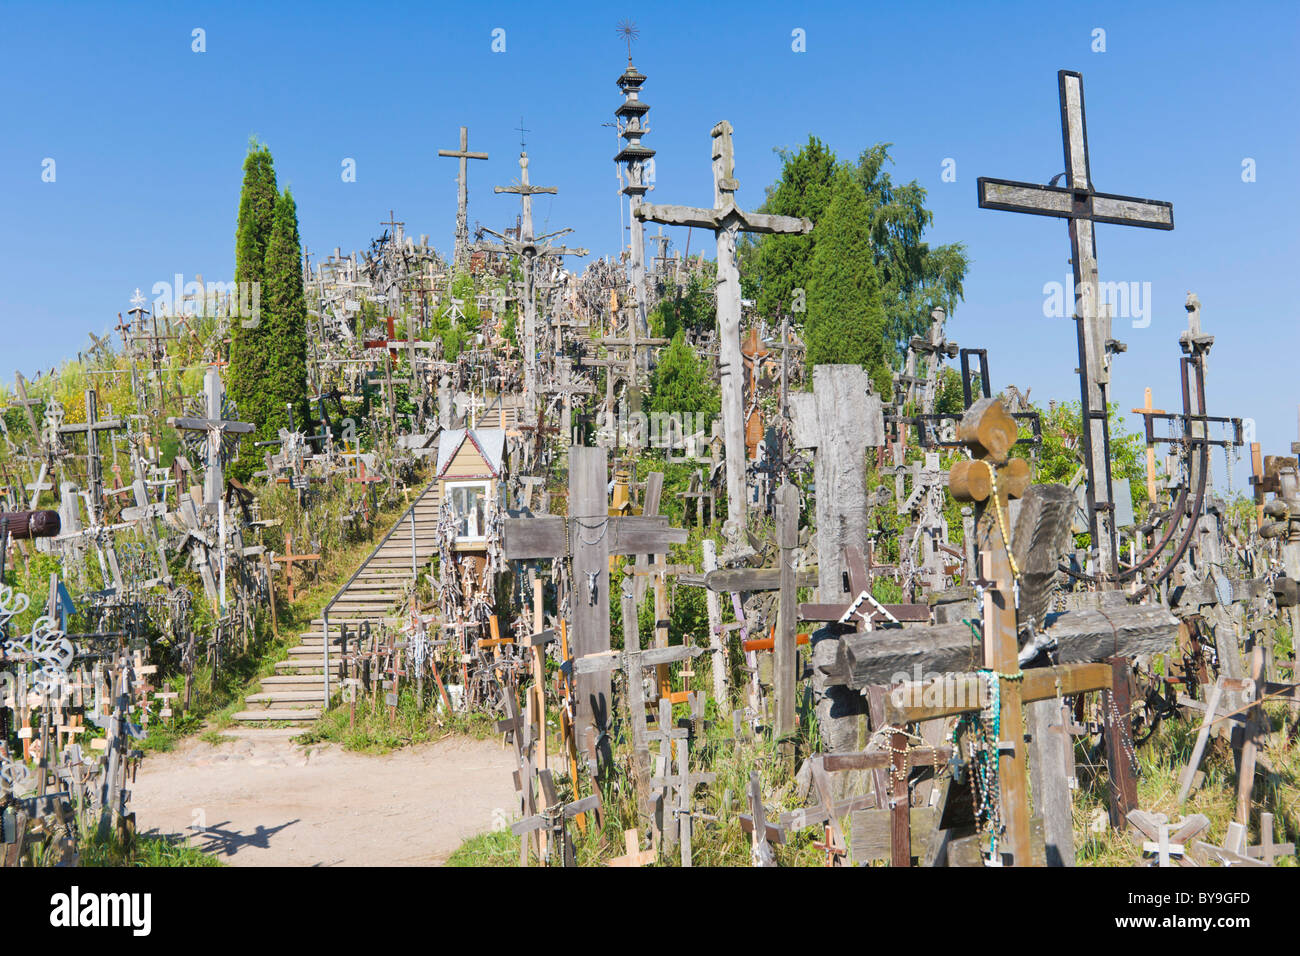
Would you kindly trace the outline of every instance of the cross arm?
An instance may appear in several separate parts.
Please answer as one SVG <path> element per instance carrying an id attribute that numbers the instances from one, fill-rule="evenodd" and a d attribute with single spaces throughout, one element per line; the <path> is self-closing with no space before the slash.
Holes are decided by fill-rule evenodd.
<path id="1" fill-rule="evenodd" d="M 745 232 L 758 233 L 807 234 L 813 232 L 814 223 L 805 217 L 796 217 L 756 213 L 739 212 L 742 228 Z"/>
<path id="2" fill-rule="evenodd" d="M 1172 206 L 1169 202 L 1116 195 L 1069 188 L 1033 184 L 985 177 L 979 177 L 978 182 L 979 207 L 1061 218 L 1086 219 L 1099 222 L 1165 230 L 1174 229 Z"/>
<path id="3" fill-rule="evenodd" d="M 172 427 L 187 430 L 207 430 L 211 428 L 219 428 L 225 431 L 238 434 L 253 433 L 257 428 L 253 423 L 208 419 L 183 417 L 168 417 L 167 424 Z"/>
<path id="4" fill-rule="evenodd" d="M 468 159 L 485 160 L 489 159 L 488 153 L 482 152 L 474 152 L 439 149 L 437 155 L 441 157 L 461 158 Z"/>
<path id="5" fill-rule="evenodd" d="M 633 208 L 632 215 L 639 220 L 656 222 L 671 225 L 687 226 L 715 230 L 719 227 L 721 220 L 718 210 L 676 205 L 657 205 L 642 203 Z"/>

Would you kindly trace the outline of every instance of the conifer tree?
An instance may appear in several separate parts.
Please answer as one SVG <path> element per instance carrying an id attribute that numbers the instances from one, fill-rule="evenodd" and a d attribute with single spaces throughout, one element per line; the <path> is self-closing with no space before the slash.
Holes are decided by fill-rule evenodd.
<path id="1" fill-rule="evenodd" d="M 687 344 L 684 330 L 678 330 L 651 374 L 649 411 L 661 413 L 684 413 L 717 415 L 720 410 L 720 397 L 718 388 L 708 379 L 704 365 L 695 351 Z"/>
<path id="2" fill-rule="evenodd" d="M 809 369 L 818 364 L 863 364 L 882 394 L 890 394 L 889 352 L 880 282 L 872 253 L 867 199 L 849 166 L 837 170 L 829 203 L 817 229 L 818 239 L 811 261 L 807 292 L 806 357 Z"/>
<path id="3" fill-rule="evenodd" d="M 246 301 L 264 297 L 266 248 L 270 238 L 274 211 L 278 195 L 272 156 L 266 146 L 252 139 L 244 164 L 244 177 L 237 218 L 235 281 L 250 290 L 256 283 L 257 293 L 248 295 Z M 263 387 L 266 373 L 266 346 L 268 336 L 259 316 L 240 316 L 231 323 L 230 367 L 226 383 L 227 393 L 237 406 L 241 419 L 261 426 L 266 419 L 268 408 Z M 231 474 L 246 481 L 261 461 L 254 445 L 262 436 L 257 432 L 241 438 L 238 460 L 232 465 Z"/>
<path id="4" fill-rule="evenodd" d="M 266 334 L 266 376 L 262 386 L 266 394 L 267 418 L 258 425 L 264 441 L 275 438 L 280 427 L 288 427 L 290 419 L 288 409 L 292 407 L 294 424 L 300 429 L 306 429 L 310 414 L 307 391 L 307 339 L 306 307 L 301 260 L 301 246 L 295 201 L 287 188 L 279 197 L 275 205 L 271 232 L 266 248 L 264 271 L 263 323 Z"/>

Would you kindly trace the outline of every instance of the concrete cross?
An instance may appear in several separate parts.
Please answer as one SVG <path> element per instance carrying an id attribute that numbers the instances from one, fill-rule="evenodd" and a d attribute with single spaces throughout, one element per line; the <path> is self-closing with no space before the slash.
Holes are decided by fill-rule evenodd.
<path id="1" fill-rule="evenodd" d="M 711 208 L 641 204 L 632 210 L 635 220 L 706 229 L 715 232 L 717 247 L 717 312 L 722 380 L 722 412 L 726 458 L 728 505 L 734 541 L 743 540 L 746 523 L 746 465 L 744 431 L 743 361 L 740 335 L 741 291 L 736 260 L 736 242 L 740 232 L 772 234 L 808 234 L 814 226 L 809 219 L 745 212 L 736 205 L 735 194 L 739 186 L 734 174 L 733 128 L 725 119 L 711 130 L 715 205 Z"/>
<path id="2" fill-rule="evenodd" d="M 1100 304 L 1094 222 L 1167 230 L 1174 229 L 1172 203 L 1096 192 L 1091 181 L 1081 73 L 1060 70 L 1058 78 L 1066 183 L 1063 188 L 982 177 L 978 179 L 979 207 L 1068 219 L 1075 290 L 1080 387 L 1086 425 L 1083 431 L 1083 451 L 1088 474 L 1087 501 L 1092 546 L 1097 550 L 1100 575 L 1104 579 L 1118 570 L 1118 538 L 1112 498 L 1108 417 L 1109 354 L 1124 349 L 1110 337 L 1110 314 Z"/>

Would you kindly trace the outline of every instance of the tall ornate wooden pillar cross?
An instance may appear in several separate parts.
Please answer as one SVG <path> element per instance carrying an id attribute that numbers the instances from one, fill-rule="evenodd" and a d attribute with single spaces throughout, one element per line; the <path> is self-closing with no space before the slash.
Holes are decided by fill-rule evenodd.
<path id="1" fill-rule="evenodd" d="M 1118 570 L 1118 539 L 1112 498 L 1108 417 L 1109 354 L 1125 348 L 1110 336 L 1110 315 L 1099 302 L 1098 264 L 1093 225 L 1098 222 L 1167 230 L 1174 229 L 1172 203 L 1095 192 L 1091 182 L 1081 73 L 1061 70 L 1058 75 L 1066 186 L 1047 186 L 982 177 L 978 179 L 979 207 L 1068 219 L 1075 290 L 1079 373 L 1083 415 L 1083 449 L 1088 478 L 1087 499 L 1092 546 L 1097 551 L 1098 571 L 1104 579 Z"/>
<path id="2" fill-rule="evenodd" d="M 641 204 L 633 209 L 636 220 L 707 229 L 715 233 L 717 246 L 717 314 L 722 382 L 722 414 L 726 455 L 728 510 L 735 541 L 743 541 L 746 524 L 746 448 L 744 438 L 744 381 L 740 334 L 741 292 L 735 253 L 739 232 L 763 233 L 806 234 L 812 231 L 813 223 L 809 219 L 745 212 L 736 205 L 735 194 L 739 186 L 735 176 L 731 125 L 725 119 L 711 130 L 715 205 L 711 208 Z"/>

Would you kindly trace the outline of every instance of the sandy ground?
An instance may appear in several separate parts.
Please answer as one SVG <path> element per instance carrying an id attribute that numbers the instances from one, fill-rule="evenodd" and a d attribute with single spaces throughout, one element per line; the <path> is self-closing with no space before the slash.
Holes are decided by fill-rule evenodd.
<path id="1" fill-rule="evenodd" d="M 235 739 L 213 746 L 191 737 L 170 753 L 150 755 L 142 762 L 130 792 L 139 832 L 171 834 L 204 829 L 190 841 L 233 866 L 434 865 L 442 863 L 465 839 L 514 818 L 513 755 L 498 742 L 454 738 L 374 757 L 350 753 L 333 744 L 297 746 L 290 739 L 301 730 L 232 729 L 221 733 Z"/>

